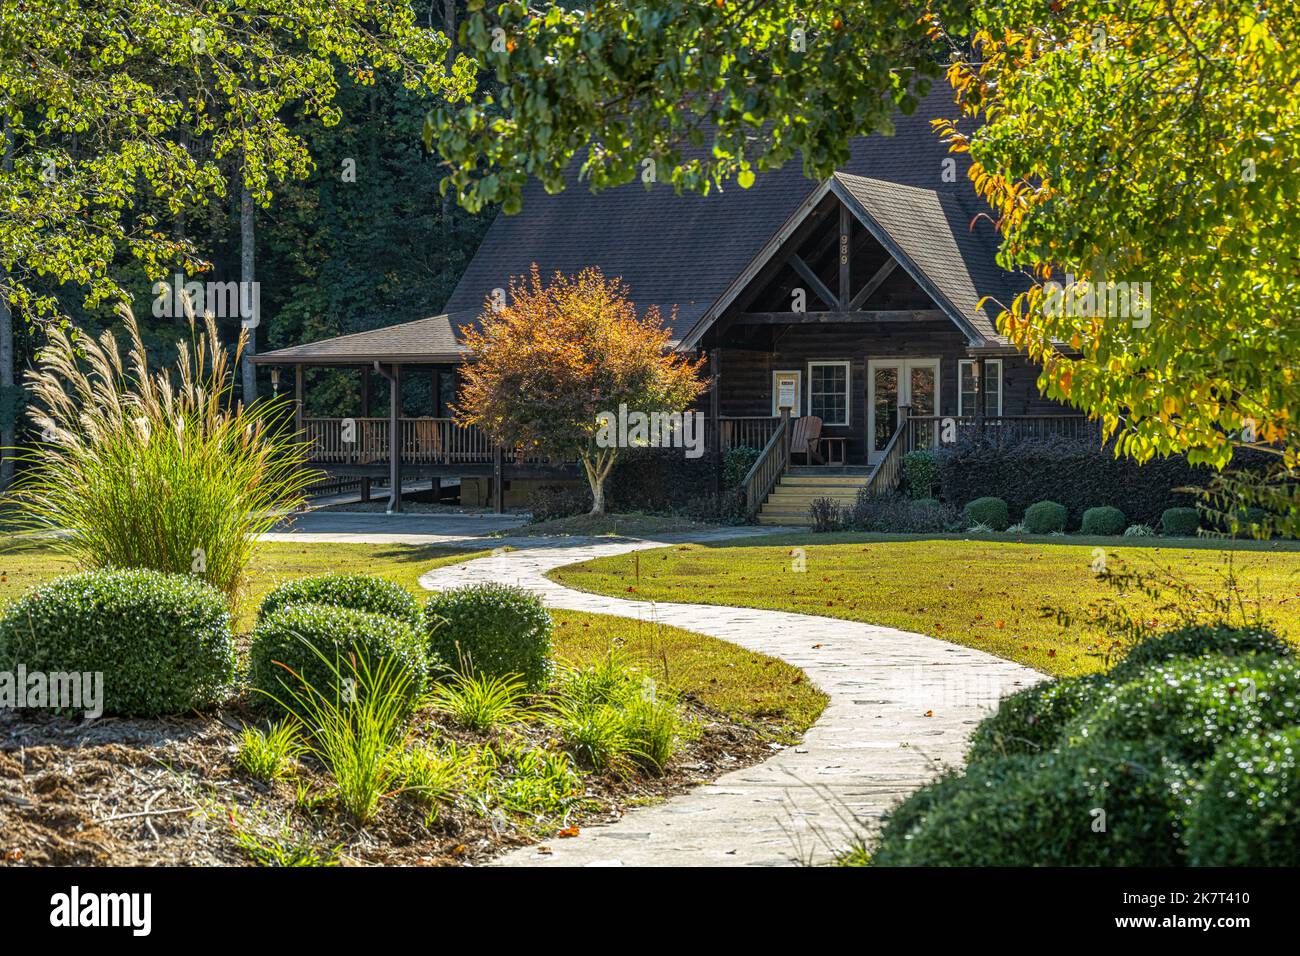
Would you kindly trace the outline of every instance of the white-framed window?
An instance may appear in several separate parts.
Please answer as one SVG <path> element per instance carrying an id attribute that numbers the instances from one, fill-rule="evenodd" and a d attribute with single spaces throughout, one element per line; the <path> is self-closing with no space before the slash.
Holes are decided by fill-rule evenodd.
<path id="1" fill-rule="evenodd" d="M 802 371 L 796 370 L 776 370 L 772 372 L 772 387 L 771 391 L 772 417 L 780 417 L 779 399 L 783 382 L 788 388 L 792 385 L 794 393 L 794 401 L 791 407 L 791 418 L 798 418 L 802 413 L 803 394 L 802 389 Z"/>
<path id="2" fill-rule="evenodd" d="M 846 426 L 850 424 L 850 362 L 845 360 L 810 362 L 808 368 L 808 414 L 821 419 L 825 426 Z"/>
<path id="3" fill-rule="evenodd" d="M 977 360 L 959 360 L 958 416 L 974 415 L 977 406 L 976 399 L 976 378 Z M 1001 359 L 985 359 L 986 380 L 984 384 L 986 416 L 1002 416 L 1002 368 L 1003 364 Z"/>

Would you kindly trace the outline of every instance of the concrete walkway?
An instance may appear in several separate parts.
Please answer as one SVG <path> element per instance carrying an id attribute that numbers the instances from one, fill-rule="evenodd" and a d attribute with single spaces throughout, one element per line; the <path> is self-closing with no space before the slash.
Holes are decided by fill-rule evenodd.
<path id="1" fill-rule="evenodd" d="M 380 512 L 315 511 L 297 514 L 278 525 L 276 529 L 261 536 L 259 540 L 313 543 L 458 544 L 496 532 L 517 528 L 527 521 L 527 516 L 514 514 L 468 513 L 443 512 L 435 513 L 405 513 L 390 515 Z"/>
<path id="2" fill-rule="evenodd" d="M 1000 697 L 1044 678 L 1038 672 L 978 651 L 892 628 L 784 612 L 683 604 L 653 604 L 575 591 L 545 579 L 544 573 L 559 566 L 673 542 L 565 540 L 432 570 L 420 580 L 430 591 L 485 581 L 513 583 L 538 593 L 549 606 L 631 617 L 700 632 L 780 658 L 803 669 L 831 700 L 800 746 L 783 749 L 761 764 L 726 774 L 713 783 L 656 805 L 631 811 L 615 824 L 585 828 L 577 838 L 547 840 L 548 855 L 530 846 L 504 855 L 498 862 L 507 865 L 775 865 L 828 862 L 863 829 L 877 827 L 882 813 L 947 765 L 960 764 L 969 732 Z M 700 542 L 756 533 L 748 528 L 695 537 Z"/>

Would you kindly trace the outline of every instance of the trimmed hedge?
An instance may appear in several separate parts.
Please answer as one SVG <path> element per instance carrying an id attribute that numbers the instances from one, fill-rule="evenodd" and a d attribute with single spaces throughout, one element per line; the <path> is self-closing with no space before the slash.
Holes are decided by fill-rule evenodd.
<path id="1" fill-rule="evenodd" d="M 1090 710 L 1101 698 L 1110 685 L 1107 675 L 1095 674 L 1041 682 L 1003 699 L 995 712 L 981 721 L 974 732 L 967 758 L 969 764 L 1013 755 L 1033 755 L 1049 750 L 1058 743 L 1064 727 L 1081 714 Z"/>
<path id="2" fill-rule="evenodd" d="M 290 604 L 321 604 L 386 615 L 405 622 L 413 627 L 418 625 L 420 618 L 419 606 L 415 599 L 406 589 L 391 581 L 360 574 L 328 574 L 290 580 L 275 587 L 264 597 L 259 612 L 259 618 Z"/>
<path id="3" fill-rule="evenodd" d="M 1265 659 L 1204 657 L 1177 661 L 1147 669 L 1137 679 L 1123 685 L 1065 729 L 1061 740 L 1072 744 L 1096 740 L 1142 740 L 1160 743 L 1162 751 L 1194 764 L 1207 759 L 1224 740 L 1241 733 L 1287 726 L 1296 721 L 1298 700 L 1286 698 L 1295 692 L 1297 677 L 1293 664 Z"/>
<path id="4" fill-rule="evenodd" d="M 1120 509 L 1110 506 L 1099 506 L 1087 509 L 1083 514 L 1080 529 L 1082 534 L 1088 535 L 1111 536 L 1121 535 L 1127 527 L 1127 518 Z"/>
<path id="5" fill-rule="evenodd" d="M 667 513 L 684 506 L 692 500 L 717 493 L 722 464 L 718 451 L 708 450 L 699 458 L 687 458 L 682 448 L 637 448 L 620 451 L 606 484 L 607 506 L 611 512 L 623 513 L 634 512 Z"/>
<path id="6" fill-rule="evenodd" d="M 446 591 L 433 595 L 424 607 L 424 630 L 430 651 L 455 670 L 490 677 L 518 674 L 531 689 L 545 685 L 550 669 L 551 619 L 538 597 L 520 588 L 496 583 L 486 583 Z"/>
<path id="7" fill-rule="evenodd" d="M 103 673 L 103 713 L 126 717 L 153 717 L 207 707 L 219 701 L 235 673 L 235 648 L 228 605 L 222 593 L 195 577 L 142 569 L 90 571 L 66 576 L 36 587 L 8 606 L 0 620 L 0 671 L 15 671 L 20 663 L 29 671 Z"/>
<path id="8" fill-rule="evenodd" d="M 1012 756 L 969 767 L 964 776 L 943 779 L 922 789 L 901 808 L 888 816 L 871 864 L 882 866 L 962 866 L 1171 865 L 1178 862 L 1179 840 L 1176 810 L 1187 787 L 1187 769 L 1144 743 L 1120 742 L 1079 748 L 1060 749 L 1038 757 Z"/>
<path id="9" fill-rule="evenodd" d="M 1004 531 L 1009 525 L 1009 509 L 1006 501 L 997 497 L 986 496 L 969 501 L 964 507 L 963 512 L 968 521 L 974 524 L 984 524 L 996 531 Z"/>
<path id="10" fill-rule="evenodd" d="M 1088 865 L 1170 866 L 1190 862 L 1203 865 L 1292 864 L 1300 855 L 1300 789 L 1300 668 L 1290 648 L 1268 631 L 1218 626 L 1184 628 L 1143 641 L 1112 672 L 1046 682 L 1011 696 L 977 728 L 964 773 L 946 775 L 916 792 L 887 815 L 871 865 L 956 865 L 979 866 Z"/>
<path id="11" fill-rule="evenodd" d="M 873 495 L 862 488 L 851 508 L 837 510 L 837 521 L 852 530 L 880 533 L 925 533 L 958 530 L 962 524 L 959 513 L 952 507 L 933 499 L 909 499 L 897 494 Z"/>
<path id="12" fill-rule="evenodd" d="M 1173 507 L 1164 510 L 1160 517 L 1160 527 L 1163 534 L 1173 536 L 1195 536 L 1200 526 L 1200 516 L 1198 510 L 1193 507 Z"/>
<path id="13" fill-rule="evenodd" d="M 1164 510 L 1172 506 L 1193 504 L 1194 496 L 1172 490 L 1179 487 L 1206 485 L 1210 474 L 1207 469 L 1190 467 L 1182 457 L 1156 458 L 1140 466 L 1128 457 L 1115 458 L 1111 446 L 1100 449 L 1089 443 L 1056 439 L 1030 440 L 1001 445 L 988 441 L 965 440 L 938 453 L 941 498 L 959 503 L 983 496 L 997 496 L 1007 501 L 1012 514 L 1021 514 L 1031 503 L 1047 500 L 1063 502 L 1069 510 L 1069 527 L 1078 527 L 1085 509 L 1122 501 L 1131 521 L 1157 525 Z"/>
<path id="14" fill-rule="evenodd" d="M 334 605 L 290 603 L 261 617 L 250 634 L 250 683 L 271 709 L 293 712 L 296 706 L 291 692 L 304 693 L 303 682 L 325 696 L 340 693 L 340 677 L 347 680 L 353 673 L 352 656 L 363 657 L 371 672 L 386 660 L 410 678 L 406 692 L 408 712 L 414 709 L 426 686 L 431 665 L 438 666 L 426 654 L 422 638 L 414 628 L 393 617 Z"/>
<path id="15" fill-rule="evenodd" d="M 1187 817 L 1185 837 L 1189 864 L 1200 866 L 1295 866 L 1300 857 L 1300 726 L 1262 736 L 1248 735 L 1226 742 L 1207 765 Z"/>
<path id="16" fill-rule="evenodd" d="M 1023 522 L 1030 533 L 1037 534 L 1049 534 L 1065 531 L 1068 518 L 1068 512 L 1065 506 L 1053 501 L 1041 501 L 1030 505 L 1024 512 Z"/>
<path id="17" fill-rule="evenodd" d="M 1131 648 L 1108 673 L 1109 679 L 1119 682 L 1135 679 L 1145 670 L 1181 658 L 1196 658 L 1212 656 L 1227 658 L 1245 655 L 1258 655 L 1271 658 L 1287 658 L 1293 656 L 1294 648 L 1288 641 L 1266 628 L 1235 627 L 1220 624 L 1194 624 L 1164 631 L 1143 640 Z"/>

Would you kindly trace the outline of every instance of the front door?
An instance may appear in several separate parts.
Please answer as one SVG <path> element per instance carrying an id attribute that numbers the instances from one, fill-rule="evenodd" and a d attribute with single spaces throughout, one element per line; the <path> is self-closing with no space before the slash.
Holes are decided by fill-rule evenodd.
<path id="1" fill-rule="evenodd" d="M 898 426 L 898 410 L 900 405 L 910 406 L 912 416 L 935 416 L 939 405 L 939 358 L 923 358 L 919 359 L 872 359 L 867 362 L 868 460 L 870 464 L 877 464 L 883 456 L 887 445 Z M 938 436 L 933 421 L 921 424 L 917 439 L 918 446 L 934 445 Z"/>

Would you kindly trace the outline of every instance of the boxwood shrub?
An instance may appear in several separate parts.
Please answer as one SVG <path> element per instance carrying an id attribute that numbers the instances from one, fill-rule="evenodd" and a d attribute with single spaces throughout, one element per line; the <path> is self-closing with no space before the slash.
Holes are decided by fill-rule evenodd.
<path id="1" fill-rule="evenodd" d="M 995 497 L 980 497 L 967 503 L 963 510 L 965 516 L 970 523 L 987 525 L 996 531 L 1004 531 L 1009 525 L 1009 517 L 1008 506 L 1005 500 Z"/>
<path id="2" fill-rule="evenodd" d="M 62 577 L 36 587 L 8 606 L 0 620 L 0 671 L 14 671 L 20 663 L 29 671 L 103 673 L 103 713 L 127 717 L 149 717 L 183 712 L 216 704 L 234 677 L 235 647 L 227 601 L 218 590 L 192 576 L 136 569 L 91 571 Z"/>
<path id="3" fill-rule="evenodd" d="M 1062 741 L 1072 744 L 1096 740 L 1144 740 L 1159 744 L 1163 752 L 1192 763 L 1203 761 L 1226 739 L 1249 731 L 1287 726 L 1296 719 L 1297 700 L 1286 697 L 1295 690 L 1296 678 L 1287 671 L 1288 663 L 1265 659 L 1202 657 L 1149 667 L 1137 679 L 1122 685 L 1063 730 Z"/>
<path id="4" fill-rule="evenodd" d="M 1295 866 L 1300 857 L 1300 726 L 1259 736 L 1247 735 L 1223 743 L 1205 769 L 1187 817 L 1185 832 L 1188 863 L 1199 866 Z"/>
<path id="5" fill-rule="evenodd" d="M 1198 510 L 1193 507 L 1172 507 L 1164 510 L 1160 517 L 1160 525 L 1162 534 L 1172 536 L 1195 536 L 1200 526 L 1200 516 Z"/>
<path id="6" fill-rule="evenodd" d="M 445 591 L 432 596 L 424 607 L 424 630 L 430 650 L 455 670 L 487 676 L 519 675 L 532 689 L 544 685 L 549 674 L 550 660 L 551 619 L 538 597 L 521 588 L 495 583 L 485 583 Z"/>
<path id="7" fill-rule="evenodd" d="M 418 626 L 420 618 L 419 607 L 415 599 L 406 589 L 391 581 L 360 574 L 328 574 L 290 580 L 275 587 L 263 598 L 258 617 L 272 613 L 289 604 L 302 603 L 321 604 L 386 615 L 402 620 L 412 626 Z"/>
<path id="8" fill-rule="evenodd" d="M 882 866 L 1083 866 L 1172 865 L 1179 862 L 1180 842 L 1177 811 L 1188 788 L 1187 769 L 1144 742 L 1123 741 L 1055 750 L 1039 756 L 1016 755 L 970 766 L 963 776 L 943 779 L 918 792 L 887 818 L 871 863 Z M 1099 811 L 1104 812 L 1104 829 L 1099 828 Z"/>
<path id="9" fill-rule="evenodd" d="M 331 605 L 292 603 L 261 617 L 250 634 L 250 683 L 270 710 L 297 710 L 291 691 L 304 693 L 304 682 L 320 694 L 333 695 L 340 691 L 340 677 L 347 679 L 353 672 L 354 655 L 363 658 L 372 671 L 385 659 L 409 678 L 406 693 L 408 709 L 413 709 L 423 692 L 431 669 L 438 669 L 439 661 L 428 658 L 422 637 L 413 627 L 391 616 Z"/>
<path id="10" fill-rule="evenodd" d="M 1020 754 L 1036 754 L 1052 749 L 1058 742 L 1064 727 L 1081 714 L 1092 708 L 1110 685 L 1109 679 L 1104 673 L 1044 681 L 1004 698 L 995 712 L 984 719 L 975 730 L 967 757 L 968 763 L 980 762 L 1001 757 Z"/>
<path id="11" fill-rule="evenodd" d="M 1253 655 L 1275 658 L 1291 657 L 1295 650 L 1290 643 L 1270 630 L 1260 627 L 1238 627 L 1216 622 L 1188 625 L 1164 631 L 1146 638 L 1131 647 L 1109 673 L 1111 679 L 1118 682 L 1134 679 L 1145 669 L 1180 658 L 1194 658 L 1211 656 L 1226 657 Z"/>
<path id="12" fill-rule="evenodd" d="M 1031 505 L 1025 510 L 1023 521 L 1028 531 L 1034 534 L 1048 534 L 1065 531 L 1068 518 L 1068 512 L 1065 506 L 1053 501 L 1040 501 Z"/>
<path id="13" fill-rule="evenodd" d="M 1082 515 L 1080 533 L 1087 535 L 1114 536 L 1122 534 L 1127 526 L 1127 518 L 1121 510 L 1112 506 L 1098 506 L 1086 510 Z"/>

